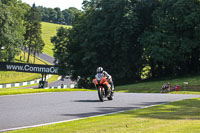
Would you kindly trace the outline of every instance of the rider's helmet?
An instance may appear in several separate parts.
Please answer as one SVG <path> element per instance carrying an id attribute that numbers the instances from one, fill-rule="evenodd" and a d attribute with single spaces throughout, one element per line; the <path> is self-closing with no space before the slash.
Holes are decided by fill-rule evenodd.
<path id="1" fill-rule="evenodd" d="M 97 73 L 103 73 L 103 68 L 102 67 L 98 67 L 97 69 Z"/>

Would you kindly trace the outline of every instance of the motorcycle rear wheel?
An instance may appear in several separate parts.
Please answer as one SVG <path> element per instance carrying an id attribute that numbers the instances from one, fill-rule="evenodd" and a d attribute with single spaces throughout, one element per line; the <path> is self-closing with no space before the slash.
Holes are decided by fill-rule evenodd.
<path id="1" fill-rule="evenodd" d="M 113 100 L 114 96 L 114 93 L 111 92 L 110 96 L 106 98 L 109 100 Z"/>

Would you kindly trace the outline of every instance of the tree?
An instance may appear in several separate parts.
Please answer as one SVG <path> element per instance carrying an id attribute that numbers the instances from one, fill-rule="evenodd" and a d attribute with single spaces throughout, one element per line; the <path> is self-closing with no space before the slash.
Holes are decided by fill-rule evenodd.
<path id="1" fill-rule="evenodd" d="M 62 11 L 62 12 L 64 19 L 65 24 L 71 25 L 70 24 L 70 19 L 71 21 L 70 17 L 71 13 L 66 9 Z"/>
<path id="2" fill-rule="evenodd" d="M 50 9 L 49 11 L 50 8 L 42 7 L 43 6 L 39 6 L 37 7 L 40 12 L 41 16 L 41 20 L 47 22 L 49 22 Z"/>
<path id="3" fill-rule="evenodd" d="M 61 8 L 56 8 L 54 9 L 57 13 L 57 19 L 56 23 L 62 24 L 64 21 L 64 17 L 60 9 Z"/>
<path id="4" fill-rule="evenodd" d="M 26 18 L 25 24 L 24 24 L 26 28 L 26 33 L 24 35 L 28 50 L 28 57 L 27 62 L 29 62 L 29 58 L 32 51 L 33 53 L 35 58 L 35 54 L 37 53 L 41 53 L 44 46 L 44 43 L 41 37 L 41 30 L 40 17 L 40 13 L 37 8 L 37 6 L 36 8 L 34 3 L 32 7 L 26 15 L 25 20 Z"/>
<path id="5" fill-rule="evenodd" d="M 69 43 L 69 39 L 68 41 L 69 35 L 69 31 L 71 30 L 66 28 L 60 27 L 57 31 L 57 35 L 51 38 L 51 41 L 54 45 L 54 55 L 55 59 L 54 63 L 58 66 L 59 66 L 59 72 L 61 75 L 65 75 L 69 74 L 69 70 L 67 70 L 68 66 L 66 62 L 68 53 L 67 52 L 67 46 Z"/>
<path id="6" fill-rule="evenodd" d="M 38 6 L 38 8 L 41 14 L 41 20 L 47 22 L 51 22 L 61 24 L 72 25 L 72 23 L 74 20 L 76 16 L 77 13 L 78 15 L 81 11 L 74 7 L 71 7 L 62 11 L 61 12 L 60 8 L 57 7 L 53 9 L 51 8 L 47 8 L 40 6 Z"/>
<path id="7" fill-rule="evenodd" d="M 77 76 L 81 76 L 85 82 L 90 82 L 95 74 L 97 66 L 102 66 L 110 73 L 111 73 L 116 83 L 120 84 L 130 82 L 136 80 L 140 78 L 140 73 L 142 66 L 142 48 L 138 41 L 138 38 L 141 32 L 138 25 L 138 19 L 134 11 L 134 4 L 128 1 L 124 0 L 117 1 L 111 0 L 110 1 L 104 0 L 93 0 L 91 1 L 84 1 L 83 6 L 84 12 L 76 17 L 73 23 L 73 27 L 70 31 L 68 36 L 69 43 L 66 45 L 67 49 L 67 53 L 68 57 L 64 63 L 68 64 L 68 69 L 72 70 L 72 75 L 75 80 Z"/>
<path id="8" fill-rule="evenodd" d="M 74 80 L 78 76 L 82 76 L 82 81 L 90 84 L 95 74 L 95 69 L 99 66 L 101 66 L 112 75 L 115 82 L 115 84 L 120 84 L 133 82 L 139 80 L 142 74 L 142 69 L 146 66 L 150 66 L 152 77 L 158 77 L 174 75 L 179 75 L 185 73 L 197 72 L 200 71 L 199 61 L 200 57 L 200 40 L 199 34 L 200 32 L 200 22 L 198 18 L 200 18 L 200 2 L 197 0 L 192 1 L 184 0 L 150 0 L 152 1 L 146 0 L 117 0 L 84 0 L 83 5 L 83 11 L 76 16 L 72 24 L 72 29 L 68 31 L 66 35 L 58 36 L 63 38 L 56 41 L 57 44 L 62 43 L 64 38 L 68 41 L 63 45 L 65 49 L 60 49 L 56 56 L 57 59 L 60 60 L 58 67 L 62 67 L 62 69 L 71 70 Z M 59 55 L 67 55 L 67 57 L 60 59 Z M 56 51 L 59 48 L 55 48 Z"/>
<path id="9" fill-rule="evenodd" d="M 75 17 L 79 14 L 80 14 L 81 11 L 74 7 L 71 7 L 67 9 L 68 14 L 68 18 L 65 18 L 68 20 L 68 24 L 71 25 L 72 25 L 75 19 Z"/>
<path id="10" fill-rule="evenodd" d="M 146 56 L 151 67 L 152 75 L 156 77 L 171 75 L 177 75 L 200 71 L 199 70 L 199 60 L 198 62 L 199 56 L 200 45 L 199 38 L 199 20 L 196 18 L 200 18 L 199 12 L 200 6 L 200 2 L 196 0 L 192 1 L 182 0 L 170 0 L 172 1 L 163 0 L 161 3 L 161 7 L 157 8 L 153 14 L 153 23 L 149 29 L 145 31 L 142 37 L 141 42 L 145 48 L 144 52 Z"/>
<path id="11" fill-rule="evenodd" d="M 45 45 L 42 39 L 41 34 L 41 25 L 39 22 L 35 27 L 38 29 L 37 34 L 35 36 L 35 43 L 33 49 L 32 49 L 34 57 L 34 62 L 35 64 L 35 60 L 36 54 L 42 53 L 42 51 Z"/>
<path id="12" fill-rule="evenodd" d="M 23 22 L 24 13 L 27 11 L 21 7 L 25 5 L 21 3 L 16 0 L 8 0 L 10 1 L 5 0 L 1 0 L 0 3 L 0 33 L 1 31 L 0 38 L 0 48 L 5 48 L 2 50 L 0 50 L 0 60 L 9 61 L 9 62 L 14 60 L 15 55 L 16 55 L 20 53 L 20 49 L 23 44 L 23 35 L 24 31 Z"/>
<path id="13" fill-rule="evenodd" d="M 49 21 L 55 23 L 56 23 L 58 16 L 57 17 L 57 12 L 53 9 L 50 8 L 49 11 L 50 15 L 49 13 Z"/>

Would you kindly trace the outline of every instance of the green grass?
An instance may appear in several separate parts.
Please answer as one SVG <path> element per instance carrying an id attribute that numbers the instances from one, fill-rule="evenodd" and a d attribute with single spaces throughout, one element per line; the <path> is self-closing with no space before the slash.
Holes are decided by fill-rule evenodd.
<path id="1" fill-rule="evenodd" d="M 17 89 L 11 88 L 3 88 L 1 89 L 0 90 L 0 95 L 8 95 L 23 94 L 35 93 L 48 92 L 57 92 L 72 91 L 90 91 L 92 90 L 86 89 L 73 89 L 69 88 L 61 89 L 23 89 L 15 88 Z"/>
<path id="2" fill-rule="evenodd" d="M 58 28 L 62 26 L 63 27 L 72 27 L 70 26 L 63 25 L 50 23 L 44 22 L 40 23 L 42 24 L 42 38 L 45 44 L 45 46 L 43 52 L 53 57 L 53 50 L 52 50 L 54 47 L 52 43 L 51 42 L 51 37 L 55 36 Z"/>
<path id="3" fill-rule="evenodd" d="M 47 78 L 48 83 L 54 82 L 54 81 L 58 80 L 59 75 L 52 75 L 48 80 Z"/>
<path id="4" fill-rule="evenodd" d="M 194 99 L 185 100 L 162 105 L 160 105 L 143 109 L 134 110 L 128 111 L 121 113 L 104 116 L 99 117 L 87 118 L 85 119 L 62 123 L 39 127 L 20 130 L 16 130 L 9 133 L 45 133 L 43 132 L 50 133 L 133 133 L 137 132 L 142 133 L 200 133 L 200 98 L 196 98 Z"/>
<path id="5" fill-rule="evenodd" d="M 21 82 L 28 81 L 40 78 L 42 76 L 39 74 L 32 74 L 20 72 L 8 72 L 0 71 L 0 84 L 12 83 Z"/>
<path id="6" fill-rule="evenodd" d="M 176 85 L 180 85 L 180 91 L 176 92 L 172 92 L 172 93 L 176 93 L 195 94 L 200 94 L 200 76 L 184 76 L 186 77 L 172 78 L 161 80 L 152 80 L 142 81 L 134 84 L 119 86 L 116 87 L 116 91 L 123 92 L 141 93 L 160 93 L 160 88 L 161 90 L 162 85 L 169 82 L 171 85 L 172 86 L 176 84 Z M 189 83 L 187 87 L 185 89 L 183 82 L 187 82 Z"/>

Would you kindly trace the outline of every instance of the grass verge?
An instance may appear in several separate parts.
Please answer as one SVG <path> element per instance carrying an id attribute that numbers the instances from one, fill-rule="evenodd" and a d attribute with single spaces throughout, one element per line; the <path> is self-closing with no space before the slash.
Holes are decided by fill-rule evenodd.
<path id="1" fill-rule="evenodd" d="M 140 82 L 134 84 L 119 86 L 116 87 L 116 91 L 121 92 L 141 93 L 160 93 L 160 88 L 161 90 L 162 85 L 169 82 L 172 86 L 175 85 L 180 85 L 180 91 L 174 92 L 171 93 L 182 94 L 200 94 L 200 76 L 196 76 L 192 75 L 194 76 L 189 76 L 174 78 L 163 79 L 157 80 L 148 80 Z M 185 87 L 183 83 L 183 82 L 187 82 L 189 83 L 188 86 Z"/>
<path id="2" fill-rule="evenodd" d="M 132 133 L 136 132 L 143 133 L 167 133 L 171 132 L 180 133 L 178 132 L 185 133 L 196 133 L 200 132 L 200 98 L 196 98 L 194 99 L 190 99 L 156 106 L 142 109 L 128 111 L 120 113 L 104 116 L 89 118 L 68 122 L 39 127 L 13 131 L 9 133 L 42 133 L 46 132 L 51 133 L 64 133 L 62 132 L 69 133 Z"/>
<path id="3" fill-rule="evenodd" d="M 47 78 L 48 83 L 54 82 L 54 81 L 58 80 L 59 76 L 60 75 L 52 75 L 48 80 Z"/>
<path id="4" fill-rule="evenodd" d="M 72 91 L 92 91 L 89 89 L 73 89 L 69 88 L 61 89 L 25 89 L 15 88 L 17 89 L 9 88 L 3 88 L 1 89 L 0 90 L 0 96 L 3 95 L 9 95 L 24 94 L 35 93 L 50 92 L 57 92 Z"/>

